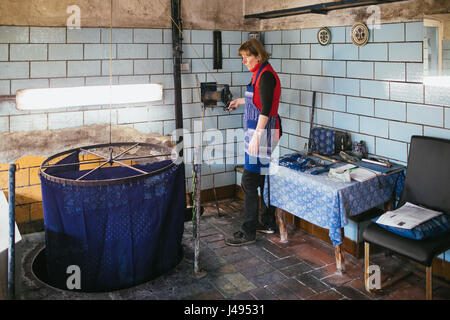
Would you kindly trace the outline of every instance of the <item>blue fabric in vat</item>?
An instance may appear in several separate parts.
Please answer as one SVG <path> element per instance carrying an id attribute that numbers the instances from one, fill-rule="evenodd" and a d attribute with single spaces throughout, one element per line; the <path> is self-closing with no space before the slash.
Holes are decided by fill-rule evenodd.
<path id="1" fill-rule="evenodd" d="M 172 167 L 153 176 L 98 186 L 86 186 L 72 185 L 51 181 L 41 175 L 41 180 L 46 240 L 46 254 L 48 274 L 51 284 L 57 288 L 68 289 L 67 282 L 72 273 L 68 273 L 68 267 L 75 265 L 79 267 L 81 279 L 81 291 L 90 292 L 110 291 L 133 286 L 152 279 L 168 271 L 177 265 L 182 260 L 182 247 L 181 243 L 184 227 L 185 192 L 184 173 L 184 164 L 171 166 Z M 95 180 L 112 179 L 134 176 L 139 173 L 131 169 L 122 167 L 109 167 L 100 169 L 86 177 L 86 180 Z M 59 168 L 50 168 L 45 171 L 55 177 L 75 179 L 89 171 L 78 171 L 78 165 Z M 152 172 L 170 165 L 170 160 L 149 164 L 136 166 L 148 172 Z M 78 154 L 74 153 L 58 163 L 73 163 L 78 161 Z"/>

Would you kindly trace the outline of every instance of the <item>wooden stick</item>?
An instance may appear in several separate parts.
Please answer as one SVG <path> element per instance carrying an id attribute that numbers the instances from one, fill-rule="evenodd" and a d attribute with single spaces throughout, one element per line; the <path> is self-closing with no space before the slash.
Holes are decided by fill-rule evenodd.
<path id="1" fill-rule="evenodd" d="M 426 267 L 426 300 L 432 300 L 432 267 L 430 266 L 431 267 Z"/>
<path id="2" fill-rule="evenodd" d="M 288 241 L 288 237 L 285 220 L 285 215 L 283 210 L 279 208 L 276 208 L 275 212 L 279 227 L 280 235 L 280 242 L 283 243 L 287 243 Z"/>
<path id="3" fill-rule="evenodd" d="M 366 291 L 370 293 L 371 291 L 369 285 L 369 276 L 370 254 L 370 243 L 366 242 L 364 242 L 364 277 L 365 287 Z"/>
<path id="4" fill-rule="evenodd" d="M 311 155 L 322 159 L 325 160 L 336 163 L 337 161 L 338 163 L 338 160 L 330 158 L 326 156 L 321 155 L 317 153 L 312 152 Z"/>

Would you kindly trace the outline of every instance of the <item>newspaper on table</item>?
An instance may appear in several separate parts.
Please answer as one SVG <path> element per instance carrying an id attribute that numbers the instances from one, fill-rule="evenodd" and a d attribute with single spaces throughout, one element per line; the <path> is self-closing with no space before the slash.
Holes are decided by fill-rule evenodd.
<path id="1" fill-rule="evenodd" d="M 393 211 L 389 211 L 380 216 L 376 222 L 383 225 L 406 229 L 412 229 L 418 225 L 442 214 L 442 212 L 435 211 L 407 202 L 403 206 Z"/>

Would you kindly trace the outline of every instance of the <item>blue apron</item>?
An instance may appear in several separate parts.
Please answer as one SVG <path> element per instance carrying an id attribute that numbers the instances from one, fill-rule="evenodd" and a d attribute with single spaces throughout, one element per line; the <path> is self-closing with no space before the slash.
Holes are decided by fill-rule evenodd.
<path id="1" fill-rule="evenodd" d="M 248 154 L 248 147 L 257 126 L 258 119 L 261 111 L 255 106 L 253 102 L 254 88 L 263 69 L 269 63 L 265 62 L 260 68 L 255 79 L 254 83 L 252 82 L 246 87 L 245 98 L 245 109 L 243 123 L 244 121 L 244 138 L 245 162 L 244 169 L 253 172 L 263 174 L 268 174 L 268 170 L 272 151 L 276 146 L 276 142 L 272 142 L 276 127 L 276 121 L 278 117 L 269 116 L 268 122 L 264 131 L 260 138 L 259 150 L 258 151 L 258 156 L 253 156 Z"/>

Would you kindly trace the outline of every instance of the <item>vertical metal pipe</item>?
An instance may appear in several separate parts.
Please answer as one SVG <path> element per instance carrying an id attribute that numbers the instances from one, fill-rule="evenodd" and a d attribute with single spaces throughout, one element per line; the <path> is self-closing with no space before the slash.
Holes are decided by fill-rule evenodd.
<path id="1" fill-rule="evenodd" d="M 175 97 L 174 99 L 175 103 L 175 121 L 176 129 L 183 129 L 182 97 L 181 76 L 182 43 L 182 30 L 180 12 L 180 0 L 171 0 L 172 34 L 173 60 L 174 87 L 175 91 L 174 93 Z M 177 139 L 177 145 L 183 141 L 183 137 L 180 133 L 180 135 Z M 180 152 L 180 157 L 184 156 L 183 155 L 183 147 Z"/>
<path id="2" fill-rule="evenodd" d="M 9 239 L 8 262 L 8 300 L 15 300 L 15 178 L 16 164 L 10 164 L 9 167 L 9 227 L 10 235 Z"/>
<path id="3" fill-rule="evenodd" d="M 194 161 L 193 167 L 194 173 L 194 178 L 193 176 L 194 182 L 195 190 L 192 191 L 195 192 L 195 202 L 193 210 L 195 210 L 195 219 L 193 220 L 194 238 L 194 274 L 197 275 L 200 273 L 199 261 L 200 245 L 199 237 L 200 239 L 200 227 L 199 229 L 200 224 L 201 206 L 201 178 L 200 180 L 201 172 L 201 155 L 200 153 L 202 149 L 200 146 L 200 148 L 196 148 L 195 152 L 197 156 L 195 156 Z"/>

